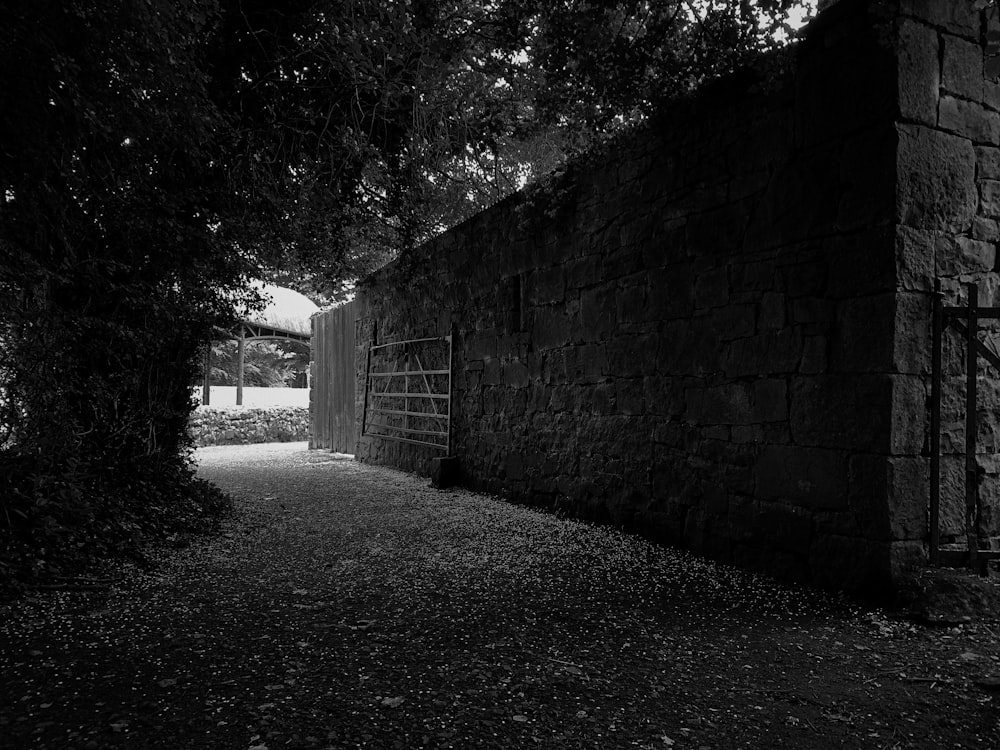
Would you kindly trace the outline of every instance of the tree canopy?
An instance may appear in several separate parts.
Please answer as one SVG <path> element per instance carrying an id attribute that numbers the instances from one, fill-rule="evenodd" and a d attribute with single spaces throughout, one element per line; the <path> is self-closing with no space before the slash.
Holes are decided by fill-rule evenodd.
<path id="1" fill-rule="evenodd" d="M 57 566 L 162 527 L 184 502 L 194 518 L 219 498 L 193 482 L 184 454 L 190 397 L 202 347 L 216 326 L 232 325 L 235 299 L 250 296 L 249 278 L 295 278 L 298 286 L 328 293 L 374 265 L 505 195 L 595 140 L 642 119 L 666 98 L 680 94 L 770 48 L 795 0 L 534 0 L 8 0 L 0 10 L 0 540 L 0 566 Z"/>
<path id="2" fill-rule="evenodd" d="M 329 280 L 381 262 L 390 253 L 422 240 L 524 185 L 600 138 L 641 120 L 665 101 L 694 89 L 708 78 L 728 72 L 776 45 L 776 33 L 789 32 L 788 11 L 807 4 L 800 0 L 688 0 L 601 2 L 590 0 L 401 1 L 305 0 L 289 3 L 243 0 L 218 30 L 212 71 L 229 107 L 240 112 L 251 180 L 281 202 L 276 215 L 289 235 L 275 264 L 316 269 Z"/>

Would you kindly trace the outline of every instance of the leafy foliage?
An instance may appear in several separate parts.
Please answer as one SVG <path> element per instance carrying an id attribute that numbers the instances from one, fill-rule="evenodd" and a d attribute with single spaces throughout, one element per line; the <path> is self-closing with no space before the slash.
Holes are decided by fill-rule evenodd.
<path id="1" fill-rule="evenodd" d="M 430 0 L 304 0 L 279 6 L 262 0 L 243 3 L 218 36 L 216 70 L 228 85 L 242 115 L 258 122 L 245 128 L 246 165 L 256 184 L 267 185 L 286 237 L 272 267 L 300 267 L 330 283 L 364 271 L 501 198 L 607 136 L 645 118 L 665 100 L 690 91 L 712 76 L 728 72 L 775 46 L 775 32 L 789 33 L 787 13 L 805 0 L 692 0 L 593 2 Z"/>
<path id="2" fill-rule="evenodd" d="M 277 341 L 247 342 L 244 359 L 244 384 L 248 386 L 268 387 L 289 386 L 309 367 L 309 354 L 307 345 Z M 211 385 L 228 386 L 237 385 L 238 376 L 238 346 L 236 341 L 223 341 L 212 345 L 212 363 L 210 379 Z"/>
<path id="3" fill-rule="evenodd" d="M 203 508 L 219 505 L 217 493 L 198 488 L 185 461 L 185 433 L 197 347 L 215 324 L 227 324 L 231 303 L 224 291 L 239 289 L 247 265 L 219 220 L 244 208 L 218 158 L 229 130 L 225 116 L 209 101 L 198 62 L 208 17 L 202 2 L 159 3 L 7 2 L 0 24 L 0 57 L 5 83 L 0 88 L 0 289 L 4 421 L 7 433 L 0 455 L 0 549 L 7 560 L 35 571 L 136 541 L 141 533 L 180 516 L 178 506 L 192 502 Z"/>

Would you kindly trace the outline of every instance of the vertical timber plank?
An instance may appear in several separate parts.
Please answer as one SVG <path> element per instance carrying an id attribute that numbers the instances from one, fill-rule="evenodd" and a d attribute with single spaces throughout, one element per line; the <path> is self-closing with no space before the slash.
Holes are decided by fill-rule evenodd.
<path id="1" fill-rule="evenodd" d="M 977 430 L 977 367 L 978 363 L 976 345 L 978 338 L 978 285 L 974 282 L 968 284 L 967 333 L 966 345 L 967 365 L 966 410 L 966 533 L 970 568 L 978 571 L 978 528 L 977 519 L 978 497 Z"/>

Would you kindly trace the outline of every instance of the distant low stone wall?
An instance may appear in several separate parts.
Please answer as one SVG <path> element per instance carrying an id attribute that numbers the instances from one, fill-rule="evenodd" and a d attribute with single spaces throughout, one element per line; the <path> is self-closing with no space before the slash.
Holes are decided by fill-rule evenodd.
<path id="1" fill-rule="evenodd" d="M 192 416 L 190 423 L 190 431 L 196 446 L 247 444 L 273 442 L 308 441 L 310 430 L 310 417 L 308 408 L 294 407 L 254 408 L 228 407 L 219 408 L 199 407 Z"/>

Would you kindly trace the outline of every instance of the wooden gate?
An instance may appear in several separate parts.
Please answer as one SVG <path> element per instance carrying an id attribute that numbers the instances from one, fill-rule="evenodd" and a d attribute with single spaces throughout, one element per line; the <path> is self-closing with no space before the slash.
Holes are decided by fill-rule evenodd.
<path id="1" fill-rule="evenodd" d="M 980 340 L 980 320 L 1000 320 L 1000 307 L 978 307 L 978 284 L 967 283 L 967 303 L 965 307 L 944 305 L 939 279 L 935 284 L 932 326 L 932 362 L 930 460 L 930 506 L 929 510 L 930 560 L 933 565 L 966 566 L 986 575 L 988 561 L 1000 558 L 1000 551 L 986 548 L 982 535 L 983 509 L 980 496 L 980 471 L 977 460 L 978 416 L 977 389 L 980 357 L 1000 371 L 1000 357 Z M 964 340 L 966 380 L 965 389 L 965 466 L 964 549 L 943 549 L 941 542 L 941 427 L 943 371 L 942 356 L 944 333 L 949 328 L 956 330 Z"/>
<path id="2" fill-rule="evenodd" d="M 353 454 L 358 440 L 355 404 L 355 331 L 356 303 L 353 301 L 312 317 L 312 340 L 313 366 L 310 395 L 312 428 L 310 448 L 327 449 L 336 452 Z"/>

